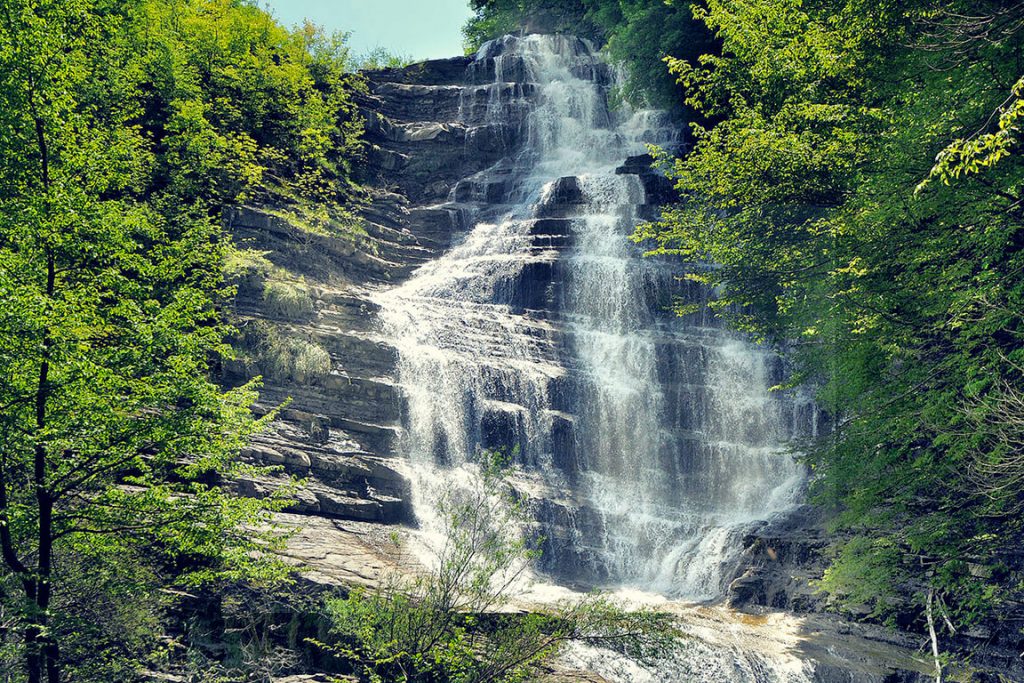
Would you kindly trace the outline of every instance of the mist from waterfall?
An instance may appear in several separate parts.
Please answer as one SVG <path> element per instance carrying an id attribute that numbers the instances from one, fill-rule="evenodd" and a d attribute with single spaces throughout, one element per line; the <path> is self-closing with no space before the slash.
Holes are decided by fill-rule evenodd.
<path id="1" fill-rule="evenodd" d="M 585 41 L 563 36 L 507 37 L 484 45 L 470 69 L 493 69 L 494 79 L 461 102 L 460 114 L 467 126 L 502 125 L 524 109 L 525 143 L 495 168 L 460 183 L 450 198 L 451 215 L 463 221 L 464 237 L 443 256 L 420 267 L 404 284 L 376 293 L 384 335 L 399 351 L 399 380 L 406 400 L 402 446 L 412 469 L 414 507 L 424 533 L 431 533 L 432 497 L 493 442 L 515 449 L 519 484 L 534 499 L 538 523 L 548 541 L 541 568 L 559 581 L 592 585 L 628 585 L 691 599 L 717 598 L 743 532 L 753 523 L 785 511 L 798 500 L 805 473 L 784 448 L 790 439 L 813 430 L 814 407 L 800 397 L 768 391 L 782 376 L 781 361 L 770 349 L 758 347 L 727 331 L 707 311 L 681 319 L 663 309 L 682 287 L 667 264 L 645 258 L 628 238 L 648 201 L 639 176 L 614 171 L 629 156 L 644 153 L 646 143 L 671 143 L 677 130 L 660 111 L 610 110 L 608 100 L 616 76 Z M 682 293 L 705 301 L 711 293 L 689 287 Z"/>

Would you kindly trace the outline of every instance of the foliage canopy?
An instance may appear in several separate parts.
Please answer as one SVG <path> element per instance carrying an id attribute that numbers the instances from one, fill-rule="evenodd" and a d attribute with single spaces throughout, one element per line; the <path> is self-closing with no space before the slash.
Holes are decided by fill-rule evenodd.
<path id="1" fill-rule="evenodd" d="M 30 682 L 60 679 L 61 651 L 74 654 L 67 674 L 76 680 L 126 678 L 132 660 L 110 658 L 107 645 L 136 653 L 149 616 L 131 611 L 144 605 L 159 610 L 159 600 L 132 601 L 165 585 L 195 585 L 216 577 L 262 579 L 280 576 L 275 564 L 259 560 L 272 538 L 251 530 L 277 502 L 236 498 L 221 483 L 247 469 L 237 459 L 239 447 L 262 423 L 251 416 L 257 383 L 226 391 L 214 382 L 220 362 L 231 355 L 222 308 L 231 293 L 222 276 L 230 242 L 221 225 L 220 209 L 236 202 L 342 202 L 354 194 L 349 172 L 359 152 L 361 125 L 352 99 L 360 80 L 348 73 L 345 46 L 310 27 L 290 33 L 251 4 L 226 0 L 131 0 L 9 0 L 0 9 L 0 517 L 5 614 L 12 614 L 4 644 L 24 655 L 23 673 Z"/>
<path id="2" fill-rule="evenodd" d="M 642 226 L 635 235 L 656 253 L 719 264 L 694 276 L 725 291 L 719 309 L 737 325 L 762 339 L 789 345 L 801 380 L 817 385 L 820 404 L 834 415 L 836 429 L 818 442 L 810 457 L 818 501 L 832 510 L 845 539 L 822 586 L 850 606 L 867 603 L 877 617 L 914 613 L 905 596 L 936 593 L 958 623 L 972 623 L 1016 595 L 1020 575 L 1005 563 L 1019 543 L 1024 492 L 1021 476 L 1024 298 L 1022 207 L 1024 168 L 1019 155 L 1020 78 L 1024 17 L 1020 5 L 1000 2 L 912 2 L 705 0 L 694 11 L 722 43 L 722 51 L 692 60 L 666 60 L 687 91 L 687 102 L 710 123 L 692 126 L 696 149 L 683 159 L 664 161 L 685 200 L 659 223 Z"/>

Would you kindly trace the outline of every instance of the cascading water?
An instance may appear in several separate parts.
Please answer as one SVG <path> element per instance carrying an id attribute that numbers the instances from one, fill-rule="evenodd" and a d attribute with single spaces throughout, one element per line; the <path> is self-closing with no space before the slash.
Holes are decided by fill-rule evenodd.
<path id="1" fill-rule="evenodd" d="M 781 373 L 776 355 L 728 333 L 706 312 L 679 319 L 663 309 L 674 295 L 702 299 L 709 293 L 681 285 L 665 264 L 643 258 L 628 238 L 648 201 L 639 176 L 614 171 L 627 157 L 644 152 L 644 143 L 671 143 L 674 129 L 660 113 L 611 111 L 607 99 L 615 77 L 584 41 L 561 36 L 507 37 L 484 46 L 471 70 L 493 64 L 494 81 L 460 103 L 460 115 L 482 127 L 513 118 L 513 108 L 529 107 L 522 119 L 522 145 L 510 146 L 508 158 L 453 189 L 452 208 L 476 201 L 472 224 L 463 240 L 440 258 L 421 267 L 406 283 L 376 294 L 385 335 L 399 351 L 399 379 L 406 398 L 404 447 L 413 471 L 414 507 L 423 527 L 430 528 L 432 487 L 475 458 L 480 447 L 514 446 L 524 479 L 540 487 L 535 508 L 547 542 L 541 568 L 559 580 L 586 585 L 630 585 L 695 600 L 720 595 L 725 569 L 737 548 L 737 534 L 794 504 L 804 472 L 782 448 L 788 440 L 812 428 L 813 407 L 792 397 L 768 392 Z"/>

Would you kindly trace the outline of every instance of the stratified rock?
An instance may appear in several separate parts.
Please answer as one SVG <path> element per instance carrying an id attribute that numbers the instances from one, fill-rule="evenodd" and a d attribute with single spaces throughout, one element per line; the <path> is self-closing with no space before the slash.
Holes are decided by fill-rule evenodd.
<path id="1" fill-rule="evenodd" d="M 388 578 L 407 574 L 415 569 L 416 563 L 405 556 L 402 547 L 396 543 L 396 536 L 380 525 L 359 522 L 332 520 L 321 517 L 279 513 L 274 520 L 279 527 L 290 534 L 281 553 L 284 560 L 296 566 L 304 580 L 327 587 L 376 586 Z"/>

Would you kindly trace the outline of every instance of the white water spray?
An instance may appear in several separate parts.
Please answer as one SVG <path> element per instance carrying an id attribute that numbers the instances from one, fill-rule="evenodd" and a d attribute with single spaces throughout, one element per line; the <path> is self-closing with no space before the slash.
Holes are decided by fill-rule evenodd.
<path id="1" fill-rule="evenodd" d="M 500 125 L 514 108 L 528 106 L 524 146 L 502 164 L 503 204 L 482 206 L 484 217 L 446 254 L 416 271 L 404 284 L 377 294 L 384 334 L 399 351 L 399 378 L 406 400 L 403 446 L 412 470 L 415 511 L 423 528 L 433 527 L 431 493 L 493 440 L 518 447 L 517 464 L 539 490 L 538 521 L 550 539 L 543 570 L 570 583 L 629 585 L 692 599 L 717 598 L 742 533 L 753 523 L 784 511 L 796 501 L 804 472 L 784 450 L 785 442 L 806 430 L 794 398 L 768 394 L 778 358 L 706 321 L 690 322 L 666 313 L 658 293 L 672 288 L 673 278 L 663 264 L 643 259 L 629 238 L 647 198 L 639 176 L 614 172 L 628 156 L 645 152 L 644 144 L 671 141 L 674 132 L 662 113 L 610 111 L 607 99 L 615 77 L 584 41 L 561 36 L 507 37 L 484 46 L 471 70 L 493 63 L 495 82 L 463 97 L 460 114 L 486 125 Z M 467 196 L 479 199 L 498 169 L 472 177 Z"/>

